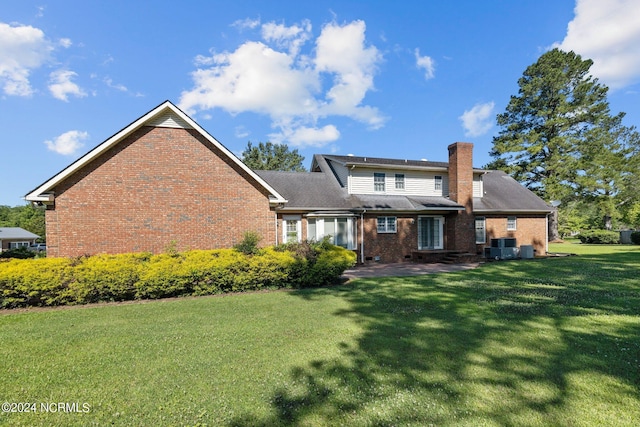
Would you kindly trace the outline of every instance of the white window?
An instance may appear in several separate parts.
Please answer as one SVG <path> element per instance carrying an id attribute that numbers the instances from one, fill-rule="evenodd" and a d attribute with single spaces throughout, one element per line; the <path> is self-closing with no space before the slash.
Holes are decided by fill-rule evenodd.
<path id="1" fill-rule="evenodd" d="M 283 216 L 283 243 L 301 242 L 301 216 Z"/>
<path id="2" fill-rule="evenodd" d="M 486 222 L 484 217 L 476 217 L 475 220 L 475 227 L 476 243 L 478 244 L 482 244 L 486 243 Z"/>
<path id="3" fill-rule="evenodd" d="M 307 231 L 308 239 L 318 241 L 327 236 L 331 236 L 330 241 L 333 244 L 344 247 L 348 249 L 357 249 L 356 230 L 356 225 L 355 218 L 349 217 L 323 217 L 321 218 L 307 218 L 308 227 Z"/>
<path id="4" fill-rule="evenodd" d="M 418 250 L 432 250 L 443 249 L 443 230 L 444 218 L 439 216 L 432 217 L 428 216 L 420 216 L 418 219 Z"/>
<path id="5" fill-rule="evenodd" d="M 517 217 L 515 216 L 509 216 L 507 219 L 507 230 L 509 231 L 513 231 L 517 230 Z"/>
<path id="6" fill-rule="evenodd" d="M 442 190 L 442 180 L 443 182 L 442 176 L 437 175 L 435 176 L 434 177 L 434 190 L 438 192 L 441 192 Z"/>
<path id="7" fill-rule="evenodd" d="M 377 233 L 396 233 L 397 229 L 396 224 L 397 220 L 396 217 L 377 217 Z"/>
<path id="8" fill-rule="evenodd" d="M 374 173 L 374 191 L 377 192 L 385 192 L 385 173 Z"/>
<path id="9" fill-rule="evenodd" d="M 23 247 L 27 247 L 31 244 L 29 242 L 21 241 L 19 242 L 9 242 L 9 249 L 17 249 Z"/>
<path id="10" fill-rule="evenodd" d="M 404 190 L 405 188 L 405 175 L 403 174 L 395 174 L 395 189 L 400 190 Z"/>

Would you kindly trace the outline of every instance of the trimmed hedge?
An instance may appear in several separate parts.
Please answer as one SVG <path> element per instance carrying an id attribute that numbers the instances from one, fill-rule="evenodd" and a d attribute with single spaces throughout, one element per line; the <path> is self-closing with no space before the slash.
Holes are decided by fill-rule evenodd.
<path id="1" fill-rule="evenodd" d="M 582 243 L 589 244 L 620 244 L 620 233 L 618 232 L 603 230 L 592 230 L 590 231 L 586 231 L 577 236 Z"/>
<path id="2" fill-rule="evenodd" d="M 157 255 L 146 253 L 111 255 L 101 255 L 73 258 L 46 258 L 29 260 L 15 259 L 0 262 L 0 308 L 83 304 L 96 302 L 159 298 L 192 295 L 203 295 L 264 289 L 312 287 L 336 282 L 344 270 L 355 264 L 356 254 L 345 249 L 322 242 L 298 244 L 307 246 L 306 252 L 292 247 L 265 248 L 253 255 L 248 255 L 233 249 L 209 250 L 196 250 L 179 253 L 175 252 Z"/>

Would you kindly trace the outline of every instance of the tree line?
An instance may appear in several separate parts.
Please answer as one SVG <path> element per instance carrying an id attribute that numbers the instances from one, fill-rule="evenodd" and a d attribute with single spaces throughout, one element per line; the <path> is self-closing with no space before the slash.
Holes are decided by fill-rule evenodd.
<path id="1" fill-rule="evenodd" d="M 19 227 L 38 235 L 43 239 L 45 238 L 45 211 L 41 208 L 36 208 L 29 204 L 30 205 L 12 207 L 0 205 L 0 227 Z"/>

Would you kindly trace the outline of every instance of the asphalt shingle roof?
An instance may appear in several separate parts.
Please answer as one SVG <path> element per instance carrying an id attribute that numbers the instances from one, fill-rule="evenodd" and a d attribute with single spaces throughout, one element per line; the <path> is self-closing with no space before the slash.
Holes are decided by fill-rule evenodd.
<path id="1" fill-rule="evenodd" d="M 288 200 L 283 209 L 290 210 L 316 210 L 320 211 L 351 210 L 363 210 L 421 212 L 443 210 L 460 210 L 462 206 L 446 197 L 431 197 L 388 195 L 349 195 L 346 188 L 341 185 L 326 160 L 358 162 L 365 157 L 324 155 L 315 155 L 314 162 L 319 166 L 320 172 L 305 172 L 255 171 L 259 176 Z M 473 199 L 473 208 L 475 213 L 518 213 L 524 212 L 537 213 L 550 212 L 551 208 L 536 195 L 502 171 L 486 171 L 483 177 L 485 195 Z M 405 160 L 372 158 L 366 157 L 367 164 L 392 165 L 405 165 Z M 437 162 L 407 161 L 408 166 L 447 167 L 449 163 Z"/>
<path id="2" fill-rule="evenodd" d="M 0 239 L 24 239 L 28 240 L 35 239 L 39 238 L 40 236 L 23 229 L 19 227 L 0 227 Z"/>
<path id="3" fill-rule="evenodd" d="M 488 172 L 483 176 L 484 189 L 485 195 L 481 198 L 474 198 L 473 206 L 474 212 L 550 212 L 552 208 L 534 193 L 519 183 L 505 172 L 493 170 Z"/>

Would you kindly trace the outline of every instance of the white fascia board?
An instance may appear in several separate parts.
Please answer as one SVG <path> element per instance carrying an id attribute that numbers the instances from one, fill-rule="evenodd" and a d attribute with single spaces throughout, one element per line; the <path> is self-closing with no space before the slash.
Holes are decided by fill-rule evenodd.
<path id="1" fill-rule="evenodd" d="M 177 115 L 191 127 L 201 134 L 230 158 L 270 193 L 274 196 L 274 200 L 270 198 L 270 203 L 285 203 L 288 201 L 248 167 L 230 151 L 214 138 L 187 115 L 169 101 L 166 101 L 138 119 L 117 133 L 112 136 L 80 158 L 59 173 L 25 196 L 25 200 L 33 202 L 52 202 L 55 196 L 50 192 L 55 186 L 99 156 L 107 150 L 165 110 L 168 109 Z"/>

